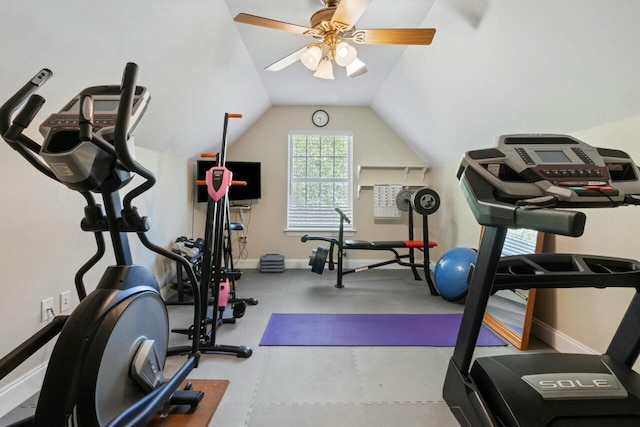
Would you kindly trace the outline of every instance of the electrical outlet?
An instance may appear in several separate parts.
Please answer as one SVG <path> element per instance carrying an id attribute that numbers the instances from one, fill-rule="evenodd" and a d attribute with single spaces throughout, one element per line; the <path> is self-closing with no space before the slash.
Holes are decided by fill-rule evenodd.
<path id="1" fill-rule="evenodd" d="M 41 301 L 41 320 L 42 322 L 46 322 L 50 320 L 50 319 L 54 317 L 53 308 L 53 296 L 48 298 Z"/>
<path id="2" fill-rule="evenodd" d="M 60 312 L 64 312 L 69 310 L 70 308 L 70 300 L 71 294 L 69 290 L 67 290 L 59 294 L 60 300 Z"/>

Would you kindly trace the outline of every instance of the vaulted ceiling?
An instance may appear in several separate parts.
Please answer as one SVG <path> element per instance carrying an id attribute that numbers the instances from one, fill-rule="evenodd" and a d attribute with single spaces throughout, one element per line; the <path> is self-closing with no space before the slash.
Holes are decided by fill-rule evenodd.
<path id="1" fill-rule="evenodd" d="M 492 145 L 498 134 L 516 132 L 571 132 L 640 113 L 640 48 L 640 1 L 628 0 L 373 0 L 357 24 L 357 28 L 412 27 L 437 28 L 432 46 L 357 46 L 360 58 L 368 65 L 369 73 L 349 79 L 336 69 L 336 81 L 318 80 L 298 62 L 276 73 L 263 70 L 266 66 L 309 43 L 305 36 L 236 23 L 232 19 L 240 11 L 306 26 L 311 14 L 322 7 L 320 0 L 187 0 L 116 0 L 92 3 L 86 0 L 4 0 L 0 5 L 0 36 L 4 46 L 0 70 L 0 99 L 5 99 L 41 68 L 52 68 L 55 77 L 39 92 L 48 99 L 40 118 L 62 106 L 84 86 L 117 83 L 127 60 L 140 64 L 139 84 L 149 87 L 153 101 L 135 137 L 139 145 L 187 158 L 219 148 L 224 112 L 242 112 L 245 118 L 228 130 L 232 143 L 273 105 L 369 106 L 428 163 L 456 161 L 466 149 Z"/>

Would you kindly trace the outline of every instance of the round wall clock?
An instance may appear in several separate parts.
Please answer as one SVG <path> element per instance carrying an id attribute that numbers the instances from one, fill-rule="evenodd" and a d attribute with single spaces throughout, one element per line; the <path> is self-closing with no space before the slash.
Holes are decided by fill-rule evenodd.
<path id="1" fill-rule="evenodd" d="M 316 110 L 312 115 L 312 120 L 315 126 L 322 127 L 326 125 L 329 121 L 329 117 L 328 113 L 324 110 Z"/>

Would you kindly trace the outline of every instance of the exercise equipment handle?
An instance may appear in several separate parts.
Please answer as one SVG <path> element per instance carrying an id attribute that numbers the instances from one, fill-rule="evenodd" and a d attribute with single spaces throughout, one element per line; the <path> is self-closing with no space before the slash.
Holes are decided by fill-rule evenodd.
<path id="1" fill-rule="evenodd" d="M 493 187 L 472 168 L 467 168 L 460 177 L 461 187 L 470 206 L 479 224 L 487 226 L 494 226 L 510 228 L 525 228 L 574 237 L 582 236 L 586 220 L 586 215 L 580 212 L 547 207 L 553 204 L 549 198 L 528 199 L 529 202 L 523 200 L 524 206 L 519 206 L 515 203 L 508 203 L 497 200 L 495 196 Z M 540 203 L 540 207 L 532 204 L 528 202 Z"/>
<path id="2" fill-rule="evenodd" d="M 41 70 L 0 107 L 0 134 L 10 147 L 17 151 L 21 156 L 42 173 L 55 181 L 59 181 L 51 169 L 36 155 L 40 153 L 41 146 L 30 138 L 23 134 L 23 130 L 29 125 L 44 103 L 44 98 L 32 94 L 50 78 L 54 74 L 47 68 Z M 24 103 L 27 98 L 29 98 L 26 106 L 18 115 L 12 125 L 11 118 L 15 111 Z"/>
<path id="3" fill-rule="evenodd" d="M 135 63 L 130 62 L 126 65 L 123 75 L 121 87 L 120 99 L 114 132 L 114 144 L 117 157 L 124 166 L 132 172 L 136 173 L 146 179 L 146 181 L 126 194 L 122 201 L 123 207 L 123 218 L 131 227 L 135 221 L 139 224 L 144 223 L 144 218 L 140 217 L 136 209 L 132 204 L 133 199 L 151 188 L 155 185 L 156 181 L 155 175 L 135 160 L 130 152 L 128 145 L 129 137 L 128 132 L 136 86 L 138 67 Z"/>
<path id="4" fill-rule="evenodd" d="M 49 69 L 45 68 L 41 70 L 8 100 L 0 108 L 0 132 L 3 136 L 7 131 L 11 124 L 11 117 L 15 110 L 19 108 L 25 100 L 48 80 L 53 74 Z"/>
<path id="5" fill-rule="evenodd" d="M 303 235 L 301 238 L 301 242 L 314 241 L 324 241 L 330 243 L 339 244 L 339 241 L 336 239 L 328 237 L 311 236 L 307 235 Z"/>
<path id="6" fill-rule="evenodd" d="M 117 155 L 121 162 L 131 171 L 136 171 L 137 167 L 136 162 L 132 157 L 127 147 L 129 123 L 131 115 L 133 100 L 135 92 L 138 67 L 135 63 L 127 63 L 123 75 L 121 86 L 121 91 L 120 100 L 114 132 L 114 143 Z"/>
<path id="7" fill-rule="evenodd" d="M 92 96 L 86 94 L 81 96 L 80 104 L 79 131 L 81 141 L 91 141 L 93 134 L 94 108 L 94 101 Z"/>
<path id="8" fill-rule="evenodd" d="M 349 224 L 350 224 L 350 220 L 349 219 L 340 208 L 336 207 L 335 210 L 340 216 L 342 221 L 344 221 Z"/>
<path id="9" fill-rule="evenodd" d="M 545 208 L 539 209 L 519 208 L 514 211 L 514 225 L 519 228 L 534 229 L 540 231 L 574 237 L 579 237 L 583 234 L 586 221 L 586 215 L 582 212 L 577 211 L 561 210 Z"/>
<path id="10" fill-rule="evenodd" d="M 44 98 L 37 94 L 29 97 L 25 106 L 17 115 L 8 129 L 4 134 L 4 137 L 11 142 L 16 142 L 21 135 L 24 129 L 28 128 L 31 123 L 46 101 Z"/>

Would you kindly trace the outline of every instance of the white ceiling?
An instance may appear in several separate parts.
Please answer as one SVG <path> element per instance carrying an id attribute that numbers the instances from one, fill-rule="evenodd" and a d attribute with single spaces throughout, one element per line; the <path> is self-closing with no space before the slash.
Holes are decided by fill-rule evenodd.
<path id="1" fill-rule="evenodd" d="M 139 83 L 149 88 L 153 101 L 136 135 L 137 144 L 174 155 L 193 158 L 201 152 L 219 149 L 224 112 L 243 112 L 244 118 L 229 128 L 229 141 L 235 141 L 273 105 L 368 105 L 408 143 L 422 159 L 433 164 L 457 161 L 465 150 L 492 145 L 499 134 L 510 132 L 570 132 L 640 114 L 640 0 L 374 0 L 358 23 L 357 28 L 412 27 L 437 28 L 432 46 L 358 46 L 360 57 L 368 64 L 369 73 L 351 80 L 336 70 L 336 81 L 323 81 L 312 77 L 311 72 L 297 63 L 278 73 L 264 71 L 264 67 L 305 45 L 307 37 L 233 22 L 233 18 L 239 11 L 306 26 L 311 13 L 322 6 L 319 0 L 187 0 L 112 0 L 106 3 L 83 0 L 5 0 L 0 3 L 0 38 L 3 42 L 3 54 L 0 60 L 0 100 L 7 98 L 42 67 L 53 69 L 54 77 L 40 92 L 48 101 L 38 118 L 60 108 L 84 86 L 117 83 L 127 60 L 140 64 Z"/>

